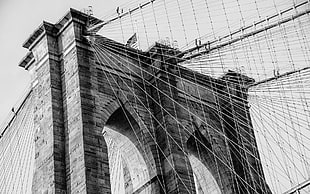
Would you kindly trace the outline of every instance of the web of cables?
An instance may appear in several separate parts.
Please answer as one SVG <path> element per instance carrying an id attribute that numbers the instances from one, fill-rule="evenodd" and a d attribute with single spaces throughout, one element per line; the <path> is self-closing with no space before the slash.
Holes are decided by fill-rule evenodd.
<path id="1" fill-rule="evenodd" d="M 257 81 L 248 87 L 248 101 L 250 106 L 251 120 L 258 146 L 259 154 L 252 157 L 261 159 L 266 181 L 273 193 L 283 193 L 291 188 L 308 181 L 310 177 L 309 161 L 310 127 L 309 95 L 310 89 L 309 55 L 310 49 L 309 24 L 310 20 L 309 11 L 310 5 L 309 1 L 275 0 L 231 0 L 227 1 L 221 0 L 188 0 L 184 1 L 176 0 L 155 0 L 143 2 L 132 1 L 119 7 L 107 15 L 101 17 L 104 24 L 90 24 L 89 29 L 100 35 L 125 44 L 135 35 L 134 48 L 145 52 L 157 42 L 176 49 L 185 54 L 174 57 L 179 61 L 178 68 L 187 68 L 212 77 L 218 78 L 230 70 L 246 75 Z M 5 136 L 1 137 L 0 166 L 6 167 L 0 169 L 0 191 L 11 193 L 30 190 L 34 154 L 33 135 L 33 114 L 28 114 L 32 108 L 30 95 L 7 132 Z M 141 69 L 143 73 L 147 74 L 136 61 L 133 57 L 124 61 L 117 46 L 109 41 L 100 41 L 96 34 L 89 39 L 95 52 L 96 60 L 102 63 L 108 63 L 118 68 L 119 64 L 129 64 Z M 133 75 L 136 73 L 124 65 L 122 69 L 112 72 L 117 78 L 108 73 L 103 75 L 108 81 L 112 88 L 125 88 L 131 93 L 138 104 L 146 106 L 139 98 L 136 91 L 132 91 L 121 73 L 125 71 Z M 107 137 L 109 148 L 116 153 L 108 153 L 119 163 L 114 165 L 113 175 L 117 176 L 124 167 L 124 161 L 115 147 L 110 137 Z M 203 107 L 208 105 L 202 95 L 203 91 L 212 92 L 210 88 L 198 85 L 196 80 L 191 82 L 195 87 L 192 91 L 200 95 L 194 100 Z M 182 107 L 192 116 L 209 128 L 213 129 L 225 137 L 223 133 L 214 128 L 204 116 L 200 117 L 186 107 Z M 231 160 L 225 161 L 214 153 L 215 161 L 226 163 L 233 177 L 238 178 L 231 165 Z M 250 127 L 243 115 L 231 118 L 246 126 Z M 165 84 L 183 94 L 187 92 L 183 87 L 176 88 L 169 83 Z M 187 154 L 184 145 L 176 143 L 180 150 Z M 168 140 L 174 141 L 169 132 L 165 130 Z M 195 176 L 206 181 L 209 178 L 198 174 Z M 298 192 L 303 193 L 309 192 L 309 188 L 305 187 Z M 143 92 L 143 86 L 135 85 L 139 92 Z M 201 189 L 205 191 L 218 190 L 213 187 Z M 247 142 L 243 142 L 238 147 L 247 151 L 244 146 Z M 155 98 L 145 91 L 144 95 L 151 99 Z M 176 100 L 167 96 L 176 105 L 181 106 Z M 237 183 L 247 186 L 247 179 Z M 186 130 L 182 123 L 178 123 L 181 127 L 177 130 Z M 178 77 L 182 84 L 186 86 L 186 81 Z M 233 99 L 239 97 L 226 93 Z M 176 116 L 171 115 L 177 123 L 178 122 Z M 200 154 L 193 161 L 201 159 Z M 150 117 L 158 123 L 154 117 L 149 113 Z M 95 29 L 99 25 L 101 30 Z M 144 61 L 137 61 L 143 65 Z M 147 80 L 142 84 L 149 84 Z M 156 150 L 162 154 L 163 150 Z M 199 139 L 194 140 L 200 144 Z M 142 138 L 137 135 L 137 140 Z M 129 76 L 125 79 L 133 79 Z M 147 111 L 150 107 L 144 107 Z M 165 111 L 166 107 L 160 107 Z M 137 54 L 141 53 L 132 51 Z"/>
<path id="2" fill-rule="evenodd" d="M 10 123 L 6 125 L 5 132 L 1 137 L 0 142 L 0 189 L 1 193 L 31 193 L 32 180 L 34 167 L 35 148 L 34 141 L 34 128 L 33 101 L 33 96 L 30 89 L 27 93 L 27 95 L 22 98 L 22 102 L 18 104 L 18 109 L 12 111 L 12 116 L 10 120 Z"/>
<path id="3" fill-rule="evenodd" d="M 236 71 L 255 79 L 255 83 L 249 86 L 248 97 L 252 122 L 266 179 L 271 190 L 276 193 L 282 193 L 297 185 L 309 181 L 309 125 L 309 74 L 309 55 L 310 49 L 309 40 L 309 1 L 244 1 L 240 0 L 224 1 L 210 1 L 198 0 L 192 1 L 159 1 L 133 2 L 120 6 L 117 11 L 103 17 L 103 25 L 98 24 L 90 25 L 90 31 L 100 25 L 100 30 L 96 33 L 113 40 L 126 44 L 134 34 L 137 41 L 133 47 L 146 52 L 156 41 L 185 53 L 183 56 L 175 55 L 181 66 L 217 78 L 221 76 L 230 70 Z M 101 42 L 95 38 L 90 40 L 96 53 L 98 60 L 107 63 L 125 63 L 118 58 L 121 54 L 117 47 L 109 41 Z M 199 103 L 204 104 L 203 99 L 197 99 Z M 307 193 L 307 187 L 299 191 Z M 115 82 L 111 80 L 111 85 Z"/>

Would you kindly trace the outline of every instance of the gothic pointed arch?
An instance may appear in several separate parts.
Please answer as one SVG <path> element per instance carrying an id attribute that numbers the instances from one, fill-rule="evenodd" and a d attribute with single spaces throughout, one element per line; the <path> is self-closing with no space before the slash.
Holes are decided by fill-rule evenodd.
<path id="1" fill-rule="evenodd" d="M 147 140 L 151 134 L 150 133 L 149 129 L 145 129 L 146 127 L 138 112 L 131 107 L 122 102 L 113 101 L 109 103 L 108 107 L 105 109 L 112 112 L 106 121 L 105 126 L 103 130 L 103 134 L 108 146 L 110 173 L 110 178 L 112 183 L 118 182 L 118 185 L 111 185 L 112 193 L 132 193 L 137 192 L 150 193 L 158 187 L 158 183 L 156 181 L 157 174 L 154 160 L 150 146 Z M 112 181 L 114 180 L 121 180 L 121 184 L 120 181 Z"/>
<path id="2" fill-rule="evenodd" d="M 212 142 L 221 139 L 217 139 L 216 134 L 211 134 L 209 129 L 205 124 L 201 124 L 199 127 L 195 124 L 193 124 L 195 129 L 191 136 L 187 139 L 187 146 L 189 158 L 193 171 L 195 179 L 196 188 L 196 192 L 220 194 L 221 193 L 234 193 L 233 187 L 228 186 L 231 178 L 231 171 L 226 163 L 230 163 L 229 162 L 226 151 L 219 147 L 214 146 Z"/>

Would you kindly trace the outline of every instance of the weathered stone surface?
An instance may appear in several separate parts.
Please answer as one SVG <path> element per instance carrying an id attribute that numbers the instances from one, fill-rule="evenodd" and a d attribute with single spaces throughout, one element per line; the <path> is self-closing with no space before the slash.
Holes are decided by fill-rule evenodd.
<path id="1" fill-rule="evenodd" d="M 33 193 L 40 193 L 44 192 L 53 193 L 66 191 L 65 154 L 65 136 L 63 126 L 64 121 L 63 118 L 62 93 L 59 58 L 57 56 L 57 44 L 56 39 L 48 24 L 44 24 L 43 27 L 45 29 L 44 36 L 32 49 L 35 59 L 38 62 L 32 67 L 35 75 L 33 77 L 33 82 L 38 84 L 34 86 L 35 98 L 34 102 L 35 106 L 34 112 L 35 116 L 35 153 L 35 172 L 33 180 Z"/>
<path id="2" fill-rule="evenodd" d="M 33 54 L 35 62 L 30 64 L 21 63 L 32 72 L 35 94 L 36 165 L 33 186 L 33 193 L 111 193 L 110 173 L 108 147 L 110 148 L 109 138 L 114 139 L 118 147 L 124 153 L 122 161 L 124 186 L 125 193 L 196 193 L 194 175 L 200 192 L 206 189 L 201 174 L 197 174 L 200 169 L 209 171 L 217 185 L 212 190 L 219 190 L 223 193 L 253 193 L 253 187 L 259 194 L 268 190 L 263 175 L 245 96 L 241 92 L 243 85 L 233 84 L 225 78 L 215 79 L 180 67 L 172 56 L 178 51 L 157 44 L 147 53 L 133 50 L 106 38 L 97 36 L 97 42 L 103 44 L 107 42 L 113 46 L 102 50 L 101 56 L 97 55 L 84 37 L 88 16 L 74 10 L 70 11 L 57 25 L 44 23 L 25 44 Z M 108 138 L 104 139 L 102 131 L 105 126 L 110 129 L 106 131 Z M 136 167 L 129 165 L 132 161 Z M 143 176 L 139 177 L 139 170 Z M 238 79 L 238 75 L 233 75 Z"/>

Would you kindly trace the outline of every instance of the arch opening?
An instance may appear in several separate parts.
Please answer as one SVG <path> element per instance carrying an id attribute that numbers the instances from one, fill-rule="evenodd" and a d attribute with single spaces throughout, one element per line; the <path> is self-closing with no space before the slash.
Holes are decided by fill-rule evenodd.
<path id="1" fill-rule="evenodd" d="M 195 184 L 195 189 L 197 194 L 202 194 L 206 193 L 215 194 L 220 194 L 222 193 L 220 185 L 220 179 L 218 170 L 215 161 L 210 152 L 212 149 L 211 145 L 207 139 L 202 135 L 198 129 L 188 138 L 187 142 L 188 156 L 193 172 Z"/>
<path id="2" fill-rule="evenodd" d="M 149 156 L 146 156 L 146 149 L 147 149 L 143 143 L 144 139 L 139 126 L 137 122 L 125 108 L 120 107 L 112 114 L 106 123 L 103 131 L 103 135 L 108 147 L 108 152 L 110 175 L 111 188 L 112 194 L 124 194 L 137 192 L 147 194 L 152 192 L 152 186 L 149 182 L 151 178 L 150 170 L 149 170 L 153 163 Z"/>
<path id="3" fill-rule="evenodd" d="M 207 193 L 212 194 L 221 194 L 220 188 L 217 183 L 215 179 L 211 173 L 200 160 L 193 155 L 189 155 L 189 160 L 193 170 L 195 185 L 195 189 L 197 194 L 203 194 Z"/>

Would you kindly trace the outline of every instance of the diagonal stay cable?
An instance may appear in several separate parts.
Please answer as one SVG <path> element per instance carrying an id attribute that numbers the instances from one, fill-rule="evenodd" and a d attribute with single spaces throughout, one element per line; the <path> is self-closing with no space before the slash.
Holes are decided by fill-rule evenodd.
<path id="1" fill-rule="evenodd" d="M 208 124 L 207 123 L 207 125 L 208 125 Z M 208 148 L 207 147 L 207 149 L 208 149 Z M 213 152 L 213 154 L 214 154 L 214 153 Z"/>

